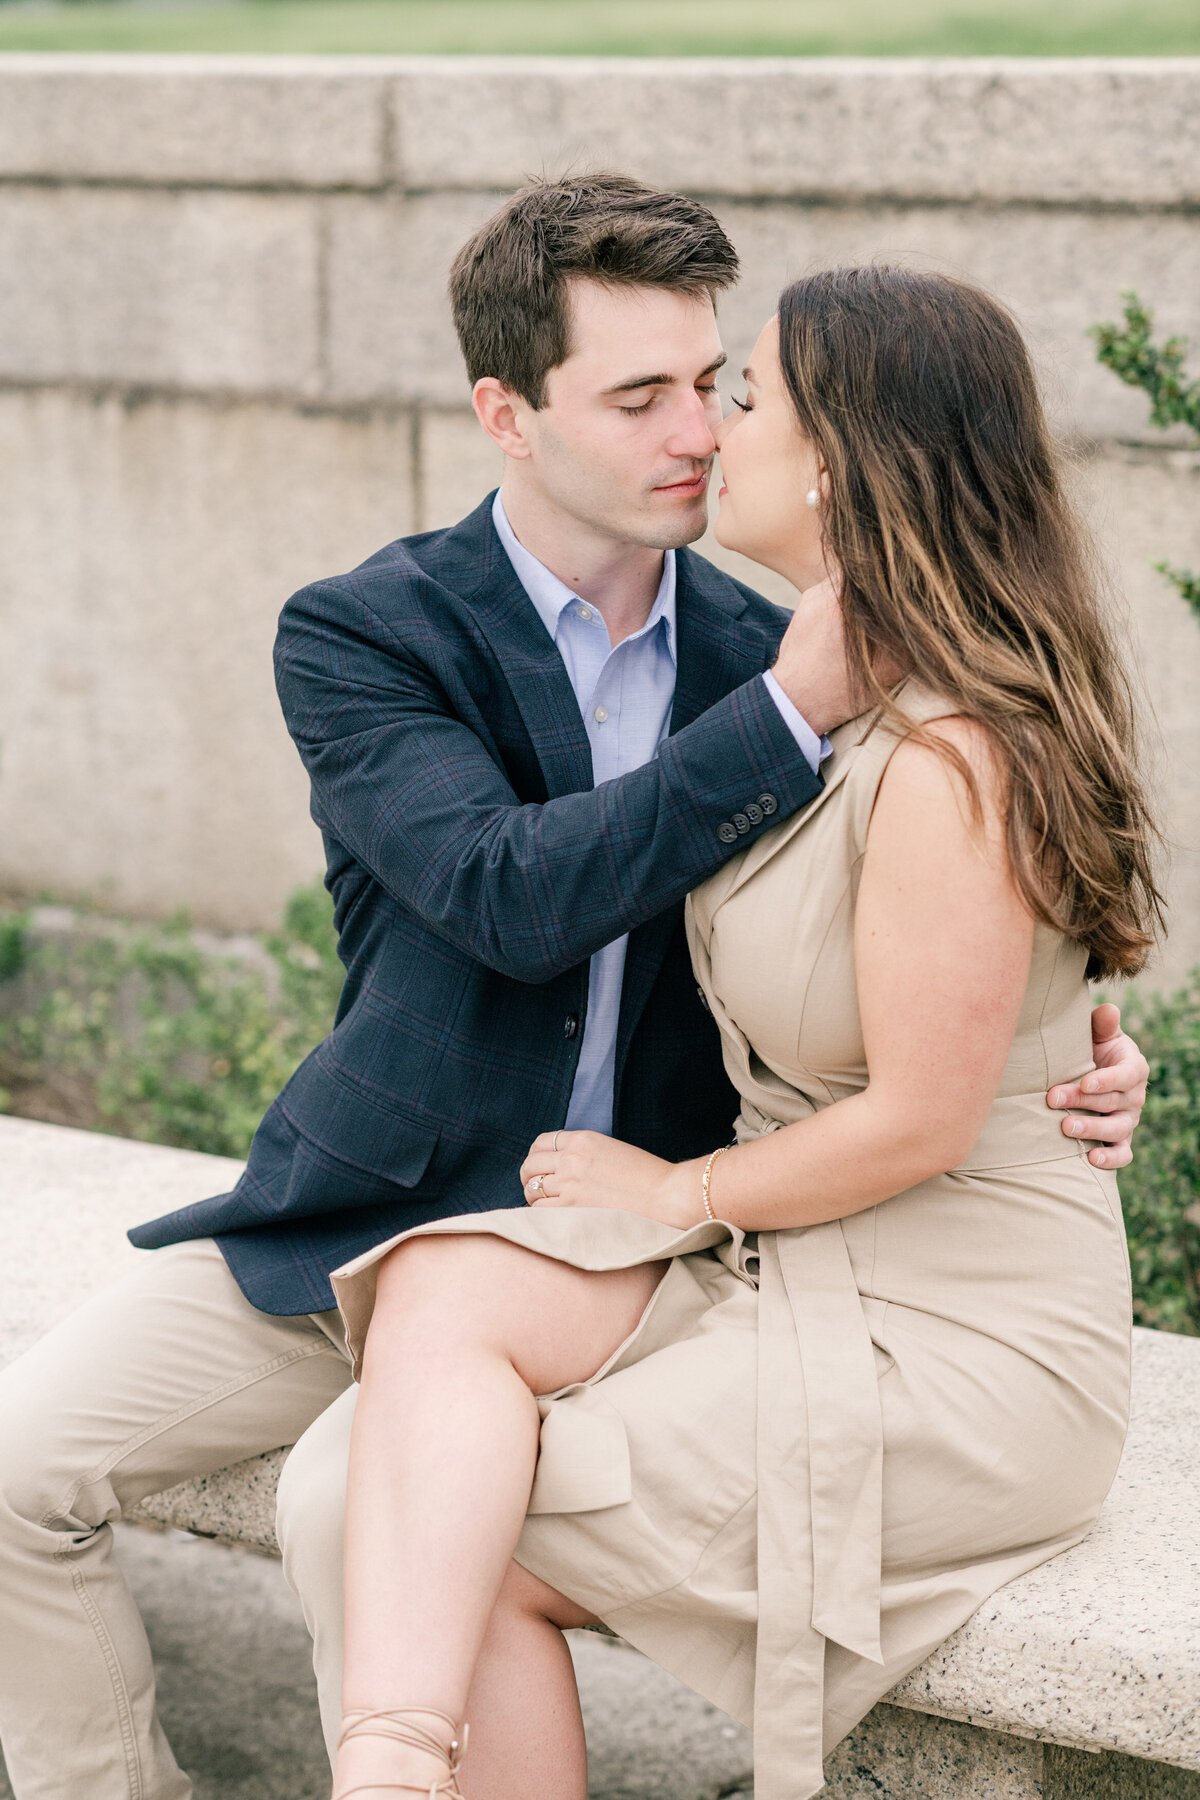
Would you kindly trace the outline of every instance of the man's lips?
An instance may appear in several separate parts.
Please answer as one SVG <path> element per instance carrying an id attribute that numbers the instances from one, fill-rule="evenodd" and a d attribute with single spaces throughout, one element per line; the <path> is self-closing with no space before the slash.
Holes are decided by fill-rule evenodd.
<path id="1" fill-rule="evenodd" d="M 657 486 L 654 491 L 665 494 L 692 497 L 703 493 L 707 488 L 709 476 L 707 471 L 685 481 Z"/>

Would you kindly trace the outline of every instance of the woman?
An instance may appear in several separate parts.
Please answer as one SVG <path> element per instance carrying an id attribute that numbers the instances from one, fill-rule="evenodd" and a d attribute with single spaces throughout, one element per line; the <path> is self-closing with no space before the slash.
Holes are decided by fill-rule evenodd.
<path id="1" fill-rule="evenodd" d="M 471 1800 L 584 1800 L 586 1760 L 565 1628 L 601 1620 L 755 1730 L 757 1800 L 805 1800 L 821 1787 L 821 1756 L 998 1586 L 1084 1537 L 1114 1476 L 1126 1427 L 1130 1336 L 1128 1273 L 1115 1181 L 1063 1138 L 1043 1092 L 1090 1066 L 1088 975 L 1128 974 L 1143 964 L 1158 916 L 1147 813 L 1129 757 L 1130 704 L 1062 496 L 1027 356 L 1011 319 L 982 292 L 939 277 L 871 267 L 822 273 L 790 286 L 755 349 L 742 413 L 722 427 L 720 539 L 807 589 L 833 578 L 863 714 L 835 734 L 823 795 L 711 878 L 688 908 L 694 965 L 742 1099 L 735 1146 L 678 1166 L 589 1132 L 539 1137 L 521 1172 L 530 1209 L 440 1221 L 382 1246 L 334 1277 L 362 1378 L 348 1505 L 346 1717 L 334 1795 L 459 1794 L 460 1719 L 472 1718 Z"/>

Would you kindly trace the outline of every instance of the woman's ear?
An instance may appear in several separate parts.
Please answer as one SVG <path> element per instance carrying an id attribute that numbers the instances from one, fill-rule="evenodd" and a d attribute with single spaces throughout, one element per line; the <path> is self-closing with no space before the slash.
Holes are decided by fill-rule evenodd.
<path id="1" fill-rule="evenodd" d="M 476 415 L 483 429 L 506 455 L 515 459 L 526 459 L 530 454 L 530 446 L 520 424 L 527 404 L 495 378 L 487 377 L 479 380 L 474 387 L 472 401 Z"/>

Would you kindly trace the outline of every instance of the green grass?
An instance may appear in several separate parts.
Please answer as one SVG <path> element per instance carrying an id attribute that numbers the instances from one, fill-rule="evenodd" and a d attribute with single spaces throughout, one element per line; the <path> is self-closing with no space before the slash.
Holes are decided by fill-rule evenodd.
<path id="1" fill-rule="evenodd" d="M 928 55 L 1200 55 L 1200 0 L 992 0 L 806 0 L 239 0 L 165 6 L 97 0 L 42 6 L 0 1 L 0 50 L 62 50 L 347 53 L 488 53 L 695 55 L 811 54 Z"/>

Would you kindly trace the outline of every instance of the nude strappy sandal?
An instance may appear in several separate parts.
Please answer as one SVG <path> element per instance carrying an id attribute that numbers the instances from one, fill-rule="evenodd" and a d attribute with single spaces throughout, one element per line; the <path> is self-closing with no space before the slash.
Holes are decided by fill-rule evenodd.
<path id="1" fill-rule="evenodd" d="M 349 1796 L 373 1789 L 383 1789 L 421 1794 L 432 1800 L 465 1800 L 458 1785 L 457 1774 L 467 1745 L 468 1729 L 464 1723 L 460 1736 L 456 1721 L 437 1709 L 419 1707 L 405 1710 L 353 1710 L 345 1714 L 339 1740 L 339 1748 L 351 1738 L 370 1735 L 380 1736 L 440 1758 L 447 1764 L 447 1779 L 434 1781 L 430 1786 L 384 1780 L 366 1781 L 340 1791 L 334 1800 L 349 1800 Z M 449 1726 L 452 1736 L 448 1746 L 436 1735 L 417 1722 L 418 1717 L 434 1718 Z"/>

